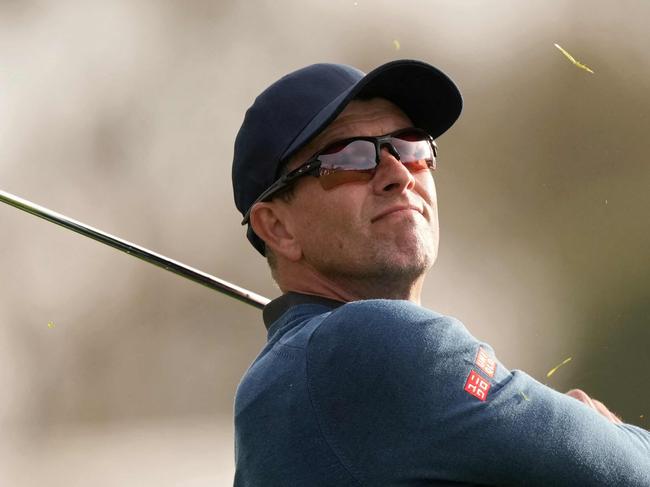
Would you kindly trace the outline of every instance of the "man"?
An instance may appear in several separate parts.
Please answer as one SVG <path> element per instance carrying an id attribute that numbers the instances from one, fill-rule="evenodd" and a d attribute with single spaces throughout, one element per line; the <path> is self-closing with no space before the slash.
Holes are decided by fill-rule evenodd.
<path id="1" fill-rule="evenodd" d="M 433 176 L 437 150 L 434 140 L 455 123 L 463 104 L 455 84 L 436 68 L 417 61 L 394 61 L 365 74 L 346 65 L 315 64 L 285 76 L 259 95 L 247 113 L 234 145 L 233 182 L 236 203 L 248 227 L 248 240 L 268 259 L 273 276 L 284 294 L 263 310 L 269 341 L 240 383 L 235 404 L 237 486 L 524 485 L 603 485 L 650 486 L 650 433 L 622 422 L 604 406 L 578 390 L 564 395 L 542 385 L 521 371 L 510 371 L 497 360 L 491 347 L 474 339 L 459 321 L 420 307 L 422 281 L 436 259 L 438 244 L 437 200 Z"/>

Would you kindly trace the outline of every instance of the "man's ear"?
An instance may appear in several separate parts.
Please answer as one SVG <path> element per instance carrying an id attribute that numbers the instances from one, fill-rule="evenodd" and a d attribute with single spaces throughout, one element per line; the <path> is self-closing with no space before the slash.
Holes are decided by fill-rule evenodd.
<path id="1" fill-rule="evenodd" d="M 287 211 L 276 202 L 261 202 L 257 203 L 252 207 L 250 215 L 250 222 L 254 231 L 277 256 L 282 256 L 291 261 L 296 261 L 300 259 L 302 255 L 302 249 L 292 230 L 290 215 Z"/>

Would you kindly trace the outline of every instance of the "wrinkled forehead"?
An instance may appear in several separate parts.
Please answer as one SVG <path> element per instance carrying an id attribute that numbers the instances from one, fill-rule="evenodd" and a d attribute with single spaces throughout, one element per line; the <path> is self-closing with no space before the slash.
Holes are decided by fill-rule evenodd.
<path id="1" fill-rule="evenodd" d="M 288 166 L 291 169 L 298 166 L 307 160 L 311 156 L 331 143 L 342 139 L 359 136 L 374 136 L 386 134 L 404 128 L 413 126 L 412 121 L 397 105 L 383 98 L 374 98 L 370 99 L 354 99 L 346 107 L 330 124 L 306 145 L 297 152 L 290 160 Z"/>

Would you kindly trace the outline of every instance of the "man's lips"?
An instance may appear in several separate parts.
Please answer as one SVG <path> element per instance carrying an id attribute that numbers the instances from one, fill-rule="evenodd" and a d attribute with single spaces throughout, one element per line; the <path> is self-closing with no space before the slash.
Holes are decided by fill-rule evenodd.
<path id="1" fill-rule="evenodd" d="M 382 218 L 397 212 L 408 211 L 408 212 L 415 211 L 423 215 L 423 210 L 415 205 L 401 205 L 399 206 L 391 207 L 383 211 L 376 216 L 371 219 L 371 223 L 375 222 Z"/>

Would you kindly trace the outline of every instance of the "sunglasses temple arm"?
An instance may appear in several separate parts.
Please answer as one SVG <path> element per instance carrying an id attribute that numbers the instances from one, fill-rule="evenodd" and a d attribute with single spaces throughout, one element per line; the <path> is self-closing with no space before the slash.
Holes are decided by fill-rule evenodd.
<path id="1" fill-rule="evenodd" d="M 56 224 L 133 256 L 193 281 L 262 310 L 270 300 L 260 295 L 169 258 L 140 246 L 119 238 L 24 199 L 7 192 L 0 190 L 0 201 L 21 210 Z"/>
<path id="2" fill-rule="evenodd" d="M 240 224 L 244 225 L 249 222 L 251 210 L 254 205 L 259 202 L 265 201 L 268 197 L 286 185 L 291 181 L 291 173 L 286 175 L 285 175 L 274 183 L 263 192 L 251 205 Z"/>

